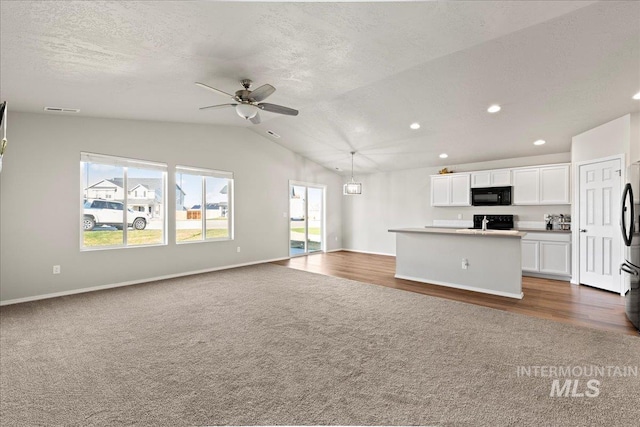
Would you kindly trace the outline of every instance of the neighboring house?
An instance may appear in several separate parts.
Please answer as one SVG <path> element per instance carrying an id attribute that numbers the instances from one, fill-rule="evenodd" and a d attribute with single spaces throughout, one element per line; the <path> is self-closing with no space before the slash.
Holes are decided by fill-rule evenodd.
<path id="1" fill-rule="evenodd" d="M 129 190 L 127 196 L 127 207 L 135 211 L 145 212 L 154 217 L 159 217 L 163 211 L 163 190 L 162 179 L 158 178 L 129 178 Z M 120 201 L 124 201 L 124 187 L 122 178 L 113 178 L 100 181 L 90 186 L 85 189 L 85 198 L 98 199 L 106 199 Z M 176 187 L 176 206 L 183 206 L 185 193 L 177 184 Z"/>
<path id="2" fill-rule="evenodd" d="M 85 198 L 95 199 L 99 199 L 118 200 L 122 201 L 124 198 L 124 190 L 122 186 L 121 178 L 120 183 L 116 183 L 115 180 L 104 180 L 100 181 L 85 189 Z"/>

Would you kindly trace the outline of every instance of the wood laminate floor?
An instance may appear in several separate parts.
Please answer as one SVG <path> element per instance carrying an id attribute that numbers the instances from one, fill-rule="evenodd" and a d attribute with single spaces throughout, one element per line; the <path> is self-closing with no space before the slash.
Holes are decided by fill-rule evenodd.
<path id="1" fill-rule="evenodd" d="M 624 298 L 617 294 L 588 287 L 572 285 L 568 282 L 529 277 L 523 277 L 524 298 L 521 300 L 444 287 L 395 278 L 395 257 L 341 251 L 329 253 L 320 253 L 274 262 L 276 264 L 296 269 L 419 293 L 454 300 L 565 323 L 633 335 L 639 334 L 626 317 L 624 307 Z"/>

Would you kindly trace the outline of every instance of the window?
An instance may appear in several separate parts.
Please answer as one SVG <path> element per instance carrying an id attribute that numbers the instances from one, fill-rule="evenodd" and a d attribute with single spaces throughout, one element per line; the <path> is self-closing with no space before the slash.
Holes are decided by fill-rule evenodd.
<path id="1" fill-rule="evenodd" d="M 166 183 L 167 165 L 165 164 L 87 153 L 81 153 L 82 234 L 81 249 L 108 248 L 166 244 Z M 154 190 L 155 198 L 143 201 L 134 199 L 131 190 L 141 185 Z"/>
<path id="2" fill-rule="evenodd" d="M 233 174 L 228 172 L 177 166 L 176 171 L 176 243 L 210 240 L 233 240 Z"/>

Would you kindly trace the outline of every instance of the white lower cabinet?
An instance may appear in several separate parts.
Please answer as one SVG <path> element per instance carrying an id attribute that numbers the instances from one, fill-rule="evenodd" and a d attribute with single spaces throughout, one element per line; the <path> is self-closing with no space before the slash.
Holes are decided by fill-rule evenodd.
<path id="1" fill-rule="evenodd" d="M 539 271 L 539 242 L 535 241 L 522 240 L 522 271 L 532 271 L 536 272 Z"/>
<path id="2" fill-rule="evenodd" d="M 522 269 L 524 273 L 536 273 L 546 275 L 561 276 L 568 278 L 571 274 L 571 233 L 536 232 L 526 234 L 522 239 Z"/>

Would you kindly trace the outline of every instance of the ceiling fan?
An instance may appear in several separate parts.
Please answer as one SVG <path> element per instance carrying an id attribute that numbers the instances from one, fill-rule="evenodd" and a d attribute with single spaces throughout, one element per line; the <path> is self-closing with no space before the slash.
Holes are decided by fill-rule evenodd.
<path id="1" fill-rule="evenodd" d="M 236 103 L 213 105 L 199 108 L 201 110 L 231 107 L 235 107 L 237 114 L 241 117 L 249 120 L 254 124 L 259 124 L 261 121 L 258 110 L 262 110 L 279 114 L 294 116 L 298 116 L 298 110 L 274 104 L 266 103 L 261 102 L 277 90 L 271 84 L 266 84 L 259 87 L 254 90 L 250 90 L 253 81 L 244 78 L 241 82 L 244 89 L 236 91 L 234 95 L 228 93 L 199 82 L 195 82 L 196 85 L 222 95 L 230 97 Z"/>

